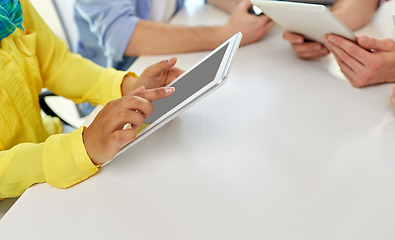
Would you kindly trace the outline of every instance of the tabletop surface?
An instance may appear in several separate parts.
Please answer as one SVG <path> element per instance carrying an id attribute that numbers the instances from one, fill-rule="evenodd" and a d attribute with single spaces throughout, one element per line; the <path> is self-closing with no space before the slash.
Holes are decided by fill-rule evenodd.
<path id="1" fill-rule="evenodd" d="M 358 89 L 351 86 L 341 75 L 331 56 L 319 61 L 304 61 L 297 58 L 289 46 L 281 37 L 282 29 L 276 28 L 262 41 L 239 49 L 226 84 L 156 132 L 121 155 L 88 180 L 66 190 L 57 189 L 46 184 L 38 184 L 27 190 L 0 222 L 0 239 L 225 239 L 229 240 L 238 239 L 395 239 L 395 117 L 389 98 L 392 92 L 392 85 L 388 84 Z M 227 15 L 209 6 L 188 6 L 173 19 L 174 24 L 220 24 L 227 21 Z M 371 24 L 358 32 L 380 37 L 394 37 L 390 8 L 394 9 L 394 2 L 388 2 L 377 14 Z M 209 52 L 178 54 L 178 67 L 188 69 Z M 140 57 L 131 69 L 138 73 L 148 65 L 170 56 Z"/>

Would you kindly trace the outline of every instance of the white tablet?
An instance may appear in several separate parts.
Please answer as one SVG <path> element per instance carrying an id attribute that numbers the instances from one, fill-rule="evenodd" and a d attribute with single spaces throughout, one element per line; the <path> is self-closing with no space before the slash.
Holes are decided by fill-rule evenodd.
<path id="1" fill-rule="evenodd" d="M 273 1 L 255 0 L 251 0 L 252 4 L 257 6 L 269 17 L 282 27 L 289 31 L 303 35 L 307 39 L 322 43 L 321 38 L 323 35 L 332 33 L 341 36 L 350 40 L 356 43 L 357 38 L 352 31 L 323 5 L 300 3 Z"/>
<path id="2" fill-rule="evenodd" d="M 117 156 L 143 139 L 170 121 L 197 102 L 224 84 L 227 77 L 236 52 L 239 46 L 242 36 L 241 32 L 236 34 L 209 54 L 194 66 L 180 76 L 169 85 L 175 88 L 175 92 L 170 96 L 166 98 L 153 101 L 154 111 L 145 122 L 150 124 L 140 132 L 137 134 L 136 139 L 122 147 L 116 156 Z"/>

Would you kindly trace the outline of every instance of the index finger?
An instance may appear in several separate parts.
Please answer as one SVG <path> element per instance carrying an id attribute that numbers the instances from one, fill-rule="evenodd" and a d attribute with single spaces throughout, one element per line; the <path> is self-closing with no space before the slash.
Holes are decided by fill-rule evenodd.
<path id="1" fill-rule="evenodd" d="M 330 34 L 329 36 L 323 36 L 322 39 L 325 43 L 329 41 L 331 43 L 342 49 L 346 52 L 352 57 L 363 64 L 364 65 L 366 65 L 366 63 L 370 56 L 369 55 L 370 53 L 361 47 L 354 43 L 342 37 L 338 36 L 334 34 Z"/>
<path id="2" fill-rule="evenodd" d="M 142 91 L 136 92 L 132 92 L 131 95 L 140 97 L 150 101 L 154 101 L 160 99 L 165 98 L 173 94 L 175 90 L 175 88 L 173 87 L 160 87 L 162 88 L 158 88 Z"/>

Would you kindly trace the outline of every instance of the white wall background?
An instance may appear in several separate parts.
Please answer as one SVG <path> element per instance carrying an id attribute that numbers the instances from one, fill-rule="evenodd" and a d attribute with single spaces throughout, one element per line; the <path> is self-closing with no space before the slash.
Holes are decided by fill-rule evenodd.
<path id="1" fill-rule="evenodd" d="M 46 23 L 54 33 L 65 41 L 66 41 L 66 38 L 62 28 L 55 9 L 51 0 L 29 0 Z"/>

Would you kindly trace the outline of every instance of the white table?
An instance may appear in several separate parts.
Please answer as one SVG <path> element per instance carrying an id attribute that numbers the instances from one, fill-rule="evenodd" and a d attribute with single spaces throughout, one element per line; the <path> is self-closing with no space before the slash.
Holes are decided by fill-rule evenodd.
<path id="1" fill-rule="evenodd" d="M 27 190 L 0 222 L 0 239 L 8 239 L 183 239 L 294 239 L 356 239 L 360 240 L 381 239 L 395 240 L 395 117 L 389 99 L 393 87 L 389 84 L 358 89 L 336 77 L 331 57 L 317 62 L 304 61 L 297 59 L 286 42 L 281 39 L 281 30 L 275 29 L 264 41 L 239 49 L 227 84 L 115 160 L 90 179 L 67 190 L 56 189 L 45 184 L 36 185 Z M 191 11 L 183 10 L 173 21 L 197 21 L 213 17 L 216 11 L 208 6 L 197 9 L 198 17 Z M 381 34 L 379 30 L 389 27 L 385 34 L 393 35 L 392 22 L 384 26 L 377 21 L 392 15 L 383 8 L 372 24 L 362 31 Z M 207 53 L 179 54 L 179 67 L 188 68 Z M 140 58 L 132 68 L 139 71 L 145 66 L 169 56 Z M 222 21 L 226 21 L 225 15 L 221 15 Z"/>

